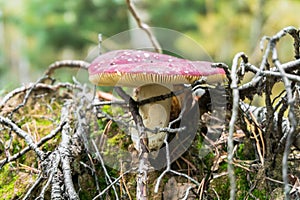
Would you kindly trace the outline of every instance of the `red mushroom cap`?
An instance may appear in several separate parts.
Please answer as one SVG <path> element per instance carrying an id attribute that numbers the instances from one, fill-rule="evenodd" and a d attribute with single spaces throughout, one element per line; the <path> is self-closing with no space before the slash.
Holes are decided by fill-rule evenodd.
<path id="1" fill-rule="evenodd" d="M 113 86 L 117 85 L 122 86 L 138 86 L 151 83 L 166 84 L 190 84 L 204 76 L 207 77 L 207 83 L 219 82 L 225 79 L 225 73 L 223 69 L 211 67 L 212 62 L 200 61 L 191 61 L 163 54 L 162 54 L 139 50 L 115 50 L 117 51 L 112 51 L 99 56 L 93 61 L 89 67 L 89 78 L 91 82 L 97 85 L 109 86 Z"/>

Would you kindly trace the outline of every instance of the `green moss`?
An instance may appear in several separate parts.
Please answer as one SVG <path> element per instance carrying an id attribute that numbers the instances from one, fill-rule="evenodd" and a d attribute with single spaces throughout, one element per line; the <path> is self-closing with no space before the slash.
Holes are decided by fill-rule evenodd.
<path id="1" fill-rule="evenodd" d="M 114 146 L 119 144 L 122 143 L 123 139 L 126 135 L 124 134 L 119 134 L 121 133 L 114 135 L 113 137 L 108 139 L 108 144 Z"/>
<path id="2" fill-rule="evenodd" d="M 241 159 L 243 159 L 243 153 L 245 145 L 242 143 L 243 144 L 239 144 L 237 152 L 238 157 Z"/>
<path id="3" fill-rule="evenodd" d="M 236 199 L 241 200 L 245 199 L 247 197 L 248 199 L 252 199 L 249 195 L 248 193 L 250 189 L 250 187 L 249 183 L 247 179 L 247 173 L 250 173 L 249 172 L 241 168 L 236 167 L 234 171 L 235 171 L 236 187 Z M 217 193 L 221 199 L 229 199 L 230 195 L 229 193 L 230 189 L 230 184 L 228 176 L 222 176 L 218 178 L 213 180 L 210 188 L 213 188 Z M 266 196 L 266 192 L 255 189 L 252 193 L 253 195 L 259 199 L 266 199 L 265 196 Z M 219 171 L 222 172 L 227 171 L 227 166 L 229 165 L 225 162 L 220 165 Z M 212 192 L 209 192 L 211 196 L 212 196 L 216 195 Z"/>
<path id="4" fill-rule="evenodd" d="M 61 138 L 61 134 L 57 134 L 52 140 L 47 142 L 44 145 L 43 143 L 42 150 L 45 152 L 51 151 L 55 150 L 55 147 L 56 149 L 59 143 Z"/>
<path id="5" fill-rule="evenodd" d="M 16 139 L 13 140 L 12 145 L 12 152 L 13 154 L 17 153 L 21 150 L 23 145 L 21 144 L 20 140 L 16 138 Z"/>
<path id="6" fill-rule="evenodd" d="M 1 133 L 4 139 L 5 140 L 9 140 L 11 136 L 7 131 L 4 131 Z"/>
<path id="7" fill-rule="evenodd" d="M 256 199 L 264 200 L 268 199 L 266 190 L 255 189 L 252 191 L 252 195 L 256 197 Z"/>
<path id="8" fill-rule="evenodd" d="M 248 193 L 249 189 L 250 189 L 249 186 L 246 175 L 247 173 L 248 172 L 240 168 L 236 168 L 235 170 L 236 182 L 236 188 L 237 194 L 236 192 L 237 199 L 239 199 L 243 200 Z"/>
<path id="9" fill-rule="evenodd" d="M 27 160 L 27 156 L 26 155 L 28 154 L 25 154 L 23 155 L 19 158 L 19 160 L 22 164 L 23 163 Z"/>
<path id="10" fill-rule="evenodd" d="M 32 122 L 32 118 L 29 114 L 28 116 L 28 112 L 25 112 L 21 114 L 24 116 L 20 116 L 22 115 L 16 117 L 16 119 L 21 119 L 18 123 L 17 125 L 20 127 L 21 127 L 25 124 L 29 122 Z M 25 113 L 27 114 L 24 114 Z"/>
<path id="11" fill-rule="evenodd" d="M 45 143 L 42 147 L 42 150 L 45 152 L 49 151 L 50 147 L 49 149 L 49 143 Z"/>
<path id="12" fill-rule="evenodd" d="M 81 189 L 79 193 L 80 200 L 81 199 L 92 199 L 95 195 L 96 193 L 95 188 L 94 177 L 86 173 L 85 173 L 81 175 L 80 174 L 79 179 Z"/>
<path id="13" fill-rule="evenodd" d="M 10 170 L 8 165 L 5 165 L 0 171 L 0 193 L 1 199 L 5 200 L 7 199 L 11 199 L 16 195 L 14 191 L 15 183 L 15 182 L 18 178 L 17 174 L 13 172 Z"/>
<path id="14" fill-rule="evenodd" d="M 36 121 L 38 126 L 49 126 L 53 124 L 53 122 L 52 121 L 41 118 L 37 118 Z"/>
<path id="15" fill-rule="evenodd" d="M 221 200 L 228 200 L 230 196 L 229 192 L 230 190 L 230 185 L 229 180 L 227 176 L 222 176 L 218 178 L 213 180 L 209 188 L 209 191 L 210 195 L 214 197 L 213 199 L 217 199 L 215 197 L 215 193 L 211 190 L 214 189 L 216 193 L 217 193 Z"/>
<path id="16" fill-rule="evenodd" d="M 240 144 L 238 150 L 238 157 L 242 160 L 251 160 L 255 159 L 256 155 L 255 157 L 255 148 L 252 143 L 250 139 L 246 137 L 244 140 L 243 144 Z"/>
<path id="17" fill-rule="evenodd" d="M 25 192 L 35 180 L 36 179 L 36 175 L 29 173 L 25 173 L 20 171 L 14 170 L 13 171 L 9 165 L 5 165 L 0 171 L 0 194 L 1 200 L 12 199 L 20 199 L 18 198 L 25 194 Z"/>
<path id="18" fill-rule="evenodd" d="M 104 119 L 99 119 L 97 120 L 98 130 L 103 130 L 105 128 L 106 122 L 107 120 L 103 118 Z M 91 125 L 93 125 L 92 123 Z"/>
<path id="19" fill-rule="evenodd" d="M 228 165 L 228 164 L 224 162 L 220 164 L 220 170 L 223 171 L 227 171 Z"/>
<path id="20" fill-rule="evenodd" d="M 241 168 L 235 168 L 236 189 L 236 199 L 238 200 L 242 200 L 247 198 L 250 199 L 255 199 L 251 197 L 250 197 L 248 191 L 249 193 L 250 187 L 249 183 L 247 180 L 247 173 L 250 173 L 249 172 Z M 225 200 L 229 199 L 230 195 L 229 193 L 230 189 L 230 183 L 228 177 L 229 176 L 222 176 L 218 178 L 213 180 L 211 184 L 210 189 L 212 188 L 216 191 L 220 198 Z M 262 200 L 267 199 L 267 194 L 266 190 L 262 189 L 258 189 L 256 188 L 252 191 L 252 195 L 258 199 Z M 222 164 L 220 170 L 225 168 L 226 167 L 227 169 L 227 164 Z M 209 191 L 210 195 L 214 197 L 214 193 Z"/>
<path id="21" fill-rule="evenodd" d="M 200 136 L 200 134 L 198 135 L 199 134 L 197 134 L 196 138 L 197 136 L 196 143 L 196 147 L 199 151 L 202 147 L 203 143 L 203 137 Z"/>
<path id="22" fill-rule="evenodd" d="M 112 110 L 110 105 L 104 105 L 102 108 L 102 112 L 105 112 L 107 114 L 112 115 Z"/>
<path id="23" fill-rule="evenodd" d="M 213 165 L 214 157 L 215 157 L 214 153 L 211 152 L 207 154 L 203 159 L 203 161 L 207 169 L 211 169 L 211 168 Z"/>

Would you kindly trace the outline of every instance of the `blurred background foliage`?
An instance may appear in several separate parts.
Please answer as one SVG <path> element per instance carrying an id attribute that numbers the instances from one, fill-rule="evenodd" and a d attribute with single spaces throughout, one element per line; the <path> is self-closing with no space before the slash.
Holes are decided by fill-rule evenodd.
<path id="1" fill-rule="evenodd" d="M 36 80 L 50 64 L 57 60 L 68 59 L 79 59 L 84 60 L 92 49 L 98 46 L 98 33 L 103 33 L 104 39 L 131 28 L 130 15 L 127 10 L 126 0 L 53 0 L 49 1 L 39 0 L 0 0 L 0 94 L 23 83 Z M 272 35 L 281 29 L 287 26 L 299 27 L 300 11 L 300 1 L 284 0 L 166 0 L 152 1 L 148 0 L 135 0 L 140 13 L 150 26 L 173 29 L 189 36 L 199 43 L 208 53 L 214 61 L 230 64 L 233 57 L 237 52 L 242 51 L 249 55 L 253 64 L 258 64 L 262 54 L 259 49 L 259 43 L 262 35 Z M 292 58 L 291 40 L 287 39 L 283 41 L 281 51 L 286 53 L 284 59 Z M 186 51 L 192 53 L 195 50 L 181 44 Z"/>

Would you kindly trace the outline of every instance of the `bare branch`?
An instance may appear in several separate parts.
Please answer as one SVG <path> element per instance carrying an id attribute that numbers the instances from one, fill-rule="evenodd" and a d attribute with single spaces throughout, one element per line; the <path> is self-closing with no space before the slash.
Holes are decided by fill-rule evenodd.
<path id="1" fill-rule="evenodd" d="M 201 184 L 198 181 L 187 175 L 173 170 L 171 168 L 171 161 L 170 157 L 169 144 L 167 140 L 168 139 L 168 135 L 167 133 L 164 139 L 165 146 L 166 150 L 166 157 L 167 163 L 166 168 L 160 175 L 157 179 L 154 190 L 155 193 L 158 193 L 159 186 L 162 179 L 165 175 L 166 173 L 170 172 L 176 174 L 176 175 L 184 177 L 189 180 L 196 184 L 198 186 Z"/>
<path id="2" fill-rule="evenodd" d="M 26 132 L 20 128 L 13 122 L 10 119 L 0 116 L 0 122 L 8 127 L 13 131 L 20 137 L 24 139 L 26 143 L 29 147 L 31 149 L 35 151 L 39 159 L 42 160 L 44 159 L 44 152 L 40 150 L 33 140 L 31 136 Z"/>
<path id="3" fill-rule="evenodd" d="M 11 99 L 17 95 L 21 93 L 28 92 L 27 97 L 28 95 L 29 96 L 32 90 L 34 91 L 37 90 L 45 90 L 56 91 L 61 88 L 65 88 L 72 89 L 74 88 L 79 89 L 81 88 L 75 86 L 75 85 L 68 83 L 59 83 L 55 85 L 51 85 L 42 83 L 31 83 L 27 85 L 29 86 L 23 86 L 16 89 L 10 92 L 6 95 L 3 98 L 0 103 L 0 109 L 2 109 L 7 102 Z M 23 104 L 25 105 L 27 100 L 28 100 L 28 97 L 27 98 Z"/>
<path id="4" fill-rule="evenodd" d="M 100 197 L 105 193 L 106 193 L 109 188 L 110 190 L 110 186 L 111 187 L 117 183 L 123 176 L 129 173 L 130 173 L 131 170 L 129 170 L 127 171 L 122 174 L 117 178 L 108 186 L 99 194 L 92 199 L 95 200 Z"/>
<path id="5" fill-rule="evenodd" d="M 30 187 L 26 193 L 23 198 L 23 200 L 28 200 L 34 189 L 36 189 L 39 184 L 41 183 L 44 178 L 43 174 L 41 173 L 40 173 L 34 184 Z"/>
<path id="6" fill-rule="evenodd" d="M 36 86 L 41 82 L 46 79 L 46 77 L 42 77 L 39 79 L 27 90 L 22 103 L 20 104 L 15 108 L 13 110 L 10 114 L 9 118 L 11 118 L 12 115 L 21 108 L 24 107 L 24 106 L 28 100 L 30 96 L 30 95 Z"/>
<path id="7" fill-rule="evenodd" d="M 52 130 L 49 134 L 44 137 L 37 143 L 36 142 L 37 147 L 39 147 L 54 137 L 60 132 L 62 128 L 65 124 L 67 122 L 62 122 L 56 129 Z M 27 153 L 30 149 L 29 145 L 28 147 L 26 147 L 22 150 L 12 156 L 9 157 L 0 161 L 0 169 L 4 164 L 9 163 L 19 158 L 23 155 Z"/>
<path id="8" fill-rule="evenodd" d="M 239 80 L 237 76 L 238 62 L 240 58 L 244 58 L 245 54 L 243 52 L 236 54 L 236 55 L 233 60 L 232 66 L 231 77 L 232 83 L 231 81 L 232 97 L 233 95 L 232 112 L 231 119 L 229 125 L 229 133 L 227 142 L 228 144 L 228 171 L 230 182 L 230 199 L 233 200 L 235 199 L 236 184 L 235 179 L 233 165 L 233 148 L 234 150 L 233 140 L 234 126 L 237 119 L 239 106 L 239 95 L 238 84 Z"/>
<path id="9" fill-rule="evenodd" d="M 54 72 L 54 71 L 63 67 L 67 67 L 73 69 L 82 69 L 87 70 L 90 64 L 91 63 L 85 62 L 87 61 L 77 60 L 63 60 L 61 61 L 57 61 L 50 65 L 49 65 L 48 69 L 45 73 L 45 76 L 51 76 Z"/>
<path id="10" fill-rule="evenodd" d="M 94 140 L 92 140 L 92 145 L 93 143 L 94 148 L 96 151 L 97 158 L 99 159 L 103 170 L 105 174 L 105 175 L 109 181 L 109 183 L 113 189 L 115 194 L 115 198 L 118 200 L 119 199 L 118 196 L 116 189 L 114 185 L 113 183 L 112 185 L 113 182 L 110 177 L 110 175 L 109 175 L 105 166 L 105 164 L 99 151 L 98 150 L 97 145 L 96 145 Z"/>
<path id="11" fill-rule="evenodd" d="M 160 46 L 156 38 L 153 34 L 149 28 L 149 26 L 143 22 L 136 11 L 136 10 L 132 1 L 133 0 L 126 0 L 128 8 L 140 28 L 145 31 L 145 32 L 149 38 L 156 52 L 161 53 L 162 53 L 161 47 Z"/>
<path id="12" fill-rule="evenodd" d="M 72 130 L 68 118 L 69 120 L 69 111 L 71 106 L 71 102 L 70 101 L 65 103 L 64 107 L 62 109 L 62 115 L 61 117 L 62 121 L 66 121 L 66 123 L 63 128 L 62 131 L 62 139 L 60 144 L 58 148 L 58 150 L 61 156 L 62 172 L 63 170 L 64 179 L 64 183 L 68 194 L 70 199 L 75 200 L 79 199 L 79 197 L 75 190 L 74 185 L 72 179 L 70 161 L 70 154 L 71 156 L 70 147 L 70 138 Z"/>

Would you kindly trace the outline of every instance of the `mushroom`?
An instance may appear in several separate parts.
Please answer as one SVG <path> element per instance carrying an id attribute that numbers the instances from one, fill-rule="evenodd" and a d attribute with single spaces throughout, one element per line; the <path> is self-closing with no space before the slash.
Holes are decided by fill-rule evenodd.
<path id="1" fill-rule="evenodd" d="M 94 84 L 102 86 L 117 86 L 132 87 L 136 88 L 135 97 L 131 97 L 138 101 L 143 100 L 151 97 L 158 96 L 170 93 L 173 85 L 180 84 L 191 84 L 205 76 L 207 84 L 220 82 L 224 80 L 225 76 L 223 69 L 210 67 L 212 63 L 204 61 L 191 61 L 163 54 L 139 50 L 116 50 L 98 56 L 91 64 L 88 69 L 89 73 L 89 80 Z M 139 107 L 139 113 L 142 118 L 144 126 L 149 129 L 161 128 L 167 126 L 170 119 L 171 97 L 163 100 L 149 103 Z M 165 132 L 155 133 L 147 131 L 148 147 L 149 150 L 157 150 L 162 146 L 165 135 Z M 131 129 L 131 135 L 135 148 L 139 151 L 139 142 L 140 136 L 136 129 Z"/>

